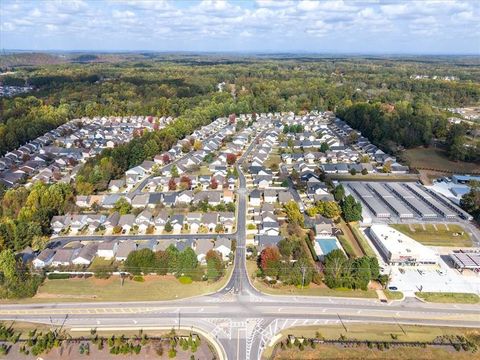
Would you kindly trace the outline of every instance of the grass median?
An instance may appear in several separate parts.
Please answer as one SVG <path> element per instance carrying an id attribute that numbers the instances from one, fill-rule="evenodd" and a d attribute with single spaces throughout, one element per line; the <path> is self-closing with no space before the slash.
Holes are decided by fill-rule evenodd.
<path id="1" fill-rule="evenodd" d="M 465 293 L 433 292 L 416 292 L 415 295 L 420 298 L 428 302 L 439 303 L 454 303 L 473 304 L 477 304 L 480 302 L 480 298 L 478 295 L 471 293 Z"/>

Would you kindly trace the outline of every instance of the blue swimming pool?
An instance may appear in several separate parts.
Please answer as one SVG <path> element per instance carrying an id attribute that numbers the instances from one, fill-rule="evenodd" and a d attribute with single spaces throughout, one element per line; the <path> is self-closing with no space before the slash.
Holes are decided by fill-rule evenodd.
<path id="1" fill-rule="evenodd" d="M 329 253 L 333 250 L 338 249 L 337 243 L 336 239 L 332 239 L 329 238 L 325 239 L 318 239 L 316 240 L 322 251 L 323 255 L 327 255 Z"/>

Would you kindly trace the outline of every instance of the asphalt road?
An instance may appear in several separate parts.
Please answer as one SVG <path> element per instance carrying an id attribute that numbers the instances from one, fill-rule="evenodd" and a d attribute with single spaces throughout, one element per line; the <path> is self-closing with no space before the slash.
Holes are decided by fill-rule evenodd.
<path id="1" fill-rule="evenodd" d="M 266 295 L 257 291 L 251 284 L 247 275 L 245 254 L 246 240 L 246 215 L 248 194 L 244 175 L 241 166 L 255 144 L 254 140 L 237 164 L 239 176 L 237 232 L 232 235 L 237 241 L 233 272 L 225 287 L 215 294 L 174 301 L 142 302 L 117 302 L 55 303 L 3 305 L 0 308 L 0 319 L 7 320 L 27 321 L 65 326 L 77 330 L 92 328 L 114 330 L 130 329 L 169 328 L 176 327 L 201 331 L 211 340 L 217 342 L 221 350 L 221 358 L 244 360 L 249 359 L 259 359 L 264 348 L 279 331 L 293 326 L 306 325 L 314 325 L 343 324 L 347 329 L 350 324 L 360 322 L 372 324 L 378 323 L 450 326 L 480 327 L 480 307 L 476 305 L 436 304 L 428 304 L 412 299 L 401 302 L 382 303 L 375 299 L 356 299 L 321 297 L 279 296 Z M 152 239 L 149 235 L 144 238 Z M 196 239 L 201 236 L 193 235 Z"/>

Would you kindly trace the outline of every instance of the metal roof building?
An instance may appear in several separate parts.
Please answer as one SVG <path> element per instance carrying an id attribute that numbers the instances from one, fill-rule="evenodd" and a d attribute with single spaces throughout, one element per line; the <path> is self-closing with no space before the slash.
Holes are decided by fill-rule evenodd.
<path id="1" fill-rule="evenodd" d="M 382 200 L 398 217 L 403 218 L 414 218 L 414 213 L 401 202 L 393 196 L 393 193 L 386 188 L 380 183 L 376 183 L 372 182 L 373 183 L 368 183 L 368 187 Z"/>
<path id="2" fill-rule="evenodd" d="M 470 251 L 456 251 L 449 256 L 453 260 L 454 267 L 461 270 L 468 269 L 476 271 L 480 271 L 480 251 L 473 252 L 475 251 L 468 252 Z"/>
<path id="3" fill-rule="evenodd" d="M 388 183 L 387 186 L 389 188 L 398 196 L 413 210 L 420 216 L 424 218 L 437 218 L 438 214 L 421 200 L 414 196 L 412 192 L 398 183 Z"/>
<path id="4" fill-rule="evenodd" d="M 348 185 L 360 198 L 361 200 L 376 217 L 381 218 L 390 218 L 391 214 L 390 210 L 381 202 L 378 199 L 364 184 L 358 183 L 352 183 Z"/>
<path id="5" fill-rule="evenodd" d="M 449 218 L 454 218 L 458 215 L 447 207 L 435 199 L 426 191 L 416 184 L 404 184 L 405 188 L 406 187 L 414 193 L 437 212 L 444 217 Z"/>

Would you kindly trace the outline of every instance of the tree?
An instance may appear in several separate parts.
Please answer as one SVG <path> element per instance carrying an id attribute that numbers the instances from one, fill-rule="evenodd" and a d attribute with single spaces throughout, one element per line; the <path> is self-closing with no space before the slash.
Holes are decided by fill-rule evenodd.
<path id="1" fill-rule="evenodd" d="M 168 153 L 166 153 L 162 155 L 162 160 L 163 164 L 168 164 L 170 161 L 170 157 Z"/>
<path id="2" fill-rule="evenodd" d="M 469 192 L 463 195 L 460 201 L 460 205 L 462 209 L 469 213 L 478 221 L 480 220 L 480 183 L 476 181 L 471 181 L 470 186 L 471 188 Z"/>
<path id="3" fill-rule="evenodd" d="M 187 175 L 183 175 L 180 179 L 180 186 L 182 190 L 187 190 L 191 189 L 192 184 L 192 180 Z"/>
<path id="4" fill-rule="evenodd" d="M 173 227 L 170 221 L 167 221 L 164 227 L 165 232 L 169 233 L 173 231 Z"/>
<path id="5" fill-rule="evenodd" d="M 142 249 L 140 250 L 132 251 L 127 257 L 125 261 L 125 270 L 133 274 L 149 273 L 155 271 L 156 263 L 156 258 L 155 254 L 152 250 L 148 249 Z"/>
<path id="6" fill-rule="evenodd" d="M 197 151 L 201 150 L 203 148 L 203 144 L 202 143 L 199 139 L 195 139 L 193 146 L 194 150 Z"/>
<path id="7" fill-rule="evenodd" d="M 357 172 L 355 168 L 351 168 L 350 170 L 350 174 L 353 176 L 356 175 Z"/>
<path id="8" fill-rule="evenodd" d="M 227 164 L 231 166 L 232 165 L 234 165 L 237 159 L 236 155 L 232 153 L 228 153 L 227 156 L 226 161 L 227 159 Z"/>
<path id="9" fill-rule="evenodd" d="M 190 142 L 185 141 L 184 143 L 183 141 L 182 148 L 182 152 L 185 153 L 189 153 L 191 151 L 192 147 L 190 143 Z"/>
<path id="10" fill-rule="evenodd" d="M 362 208 L 361 203 L 357 202 L 353 196 L 351 195 L 347 195 L 349 196 L 345 197 L 341 204 L 341 208 L 344 215 L 344 217 L 347 222 L 358 221 L 362 219 Z"/>
<path id="11" fill-rule="evenodd" d="M 281 264 L 280 260 L 281 256 L 279 251 L 277 247 L 273 246 L 269 246 L 263 249 L 260 255 L 260 266 L 265 275 L 270 276 L 277 276 Z"/>
<path id="12" fill-rule="evenodd" d="M 333 192 L 334 198 L 337 202 L 341 202 L 345 195 L 345 190 L 342 184 L 340 184 L 335 187 Z"/>
<path id="13" fill-rule="evenodd" d="M 363 168 L 361 172 L 362 175 L 367 175 L 368 174 L 368 170 L 365 168 Z"/>
<path id="14" fill-rule="evenodd" d="M 210 188 L 213 189 L 217 189 L 218 187 L 218 181 L 213 177 L 212 176 L 210 183 Z"/>
<path id="15" fill-rule="evenodd" d="M 382 168 L 382 172 L 385 173 L 391 173 L 391 161 L 386 161 L 388 162 L 385 162 Z"/>
<path id="16" fill-rule="evenodd" d="M 121 197 L 121 198 L 117 200 L 114 206 L 114 211 L 116 211 L 121 215 L 125 215 L 130 213 L 132 209 L 132 205 L 123 197 Z"/>
<path id="17" fill-rule="evenodd" d="M 335 202 L 333 201 L 325 201 L 327 202 L 323 202 L 323 208 L 320 214 L 330 219 L 340 216 L 341 212 L 340 206 Z"/>
<path id="18" fill-rule="evenodd" d="M 287 214 L 288 223 L 297 224 L 303 227 L 304 223 L 304 217 L 300 210 L 299 206 L 295 201 L 291 200 L 283 206 Z"/>
<path id="19" fill-rule="evenodd" d="M 173 177 L 175 178 L 179 176 L 178 169 L 176 165 L 177 164 L 173 164 L 171 167 L 170 172 L 172 176 Z"/>
<path id="20" fill-rule="evenodd" d="M 168 185 L 168 187 L 170 191 L 175 191 L 177 189 L 177 185 L 174 177 L 173 177 L 169 180 Z"/>
<path id="21" fill-rule="evenodd" d="M 193 270 L 197 267 L 198 263 L 197 256 L 194 251 L 191 247 L 187 247 L 186 249 L 181 252 L 179 252 L 178 261 L 178 268 L 177 272 L 188 275 L 192 273 Z"/>
<path id="22" fill-rule="evenodd" d="M 218 233 L 222 233 L 224 230 L 223 224 L 219 223 L 218 223 L 215 228 L 215 232 Z"/>
<path id="23" fill-rule="evenodd" d="M 323 142 L 322 142 L 320 146 L 320 147 L 319 151 L 323 153 L 327 152 L 330 148 L 328 144 L 329 143 Z"/>
<path id="24" fill-rule="evenodd" d="M 11 282 L 16 281 L 17 277 L 17 263 L 15 257 L 15 255 L 11 249 L 8 249 L 0 252 L 0 271 L 3 275 L 6 281 Z"/>
<path id="25" fill-rule="evenodd" d="M 207 278 L 210 280 L 217 280 L 221 275 L 223 271 L 223 266 L 224 268 L 222 256 L 219 252 L 212 249 L 207 252 L 206 256 L 207 268 Z"/>

